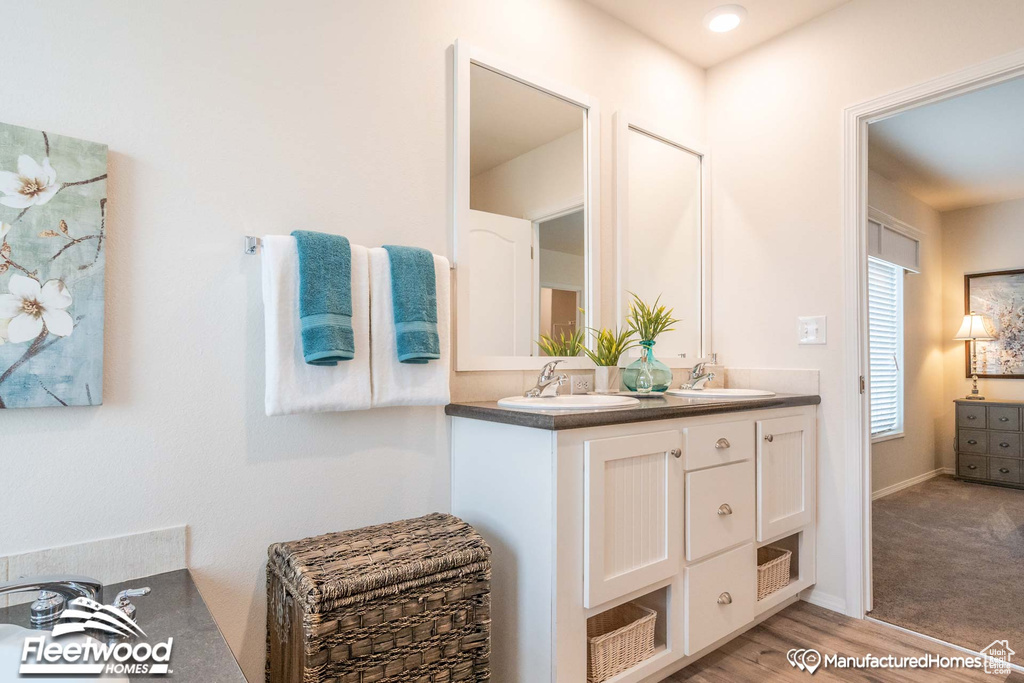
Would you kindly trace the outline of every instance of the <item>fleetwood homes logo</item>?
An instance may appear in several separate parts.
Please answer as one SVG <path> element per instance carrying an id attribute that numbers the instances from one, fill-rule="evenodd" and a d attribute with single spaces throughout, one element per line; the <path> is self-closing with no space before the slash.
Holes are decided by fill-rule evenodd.
<path id="1" fill-rule="evenodd" d="M 24 644 L 19 672 L 23 675 L 66 675 L 87 674 L 162 675 L 170 673 L 169 666 L 173 638 L 154 644 L 144 642 L 132 643 L 122 639 L 131 639 L 146 635 L 137 624 L 120 610 L 82 597 L 73 600 L 61 615 L 50 637 L 44 635 L 27 637 Z M 86 635 L 102 638 L 97 640 Z"/>

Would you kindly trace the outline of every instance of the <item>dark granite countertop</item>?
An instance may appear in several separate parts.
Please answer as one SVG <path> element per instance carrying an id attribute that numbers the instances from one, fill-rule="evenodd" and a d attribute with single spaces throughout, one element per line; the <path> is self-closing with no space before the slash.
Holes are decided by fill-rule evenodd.
<path id="1" fill-rule="evenodd" d="M 130 681 L 152 681 L 158 679 L 170 679 L 186 683 L 247 683 L 232 653 L 213 619 L 188 570 L 183 569 L 104 587 L 102 602 L 110 605 L 118 592 L 124 589 L 148 586 L 153 590 L 149 595 L 131 599 L 138 609 L 137 622 L 146 634 L 145 641 L 152 643 L 173 639 L 170 667 L 171 673 L 166 676 L 131 676 Z M 29 628 L 29 605 L 25 603 L 0 610 L 0 623 L 12 623 Z"/>
<path id="2" fill-rule="evenodd" d="M 820 404 L 820 395 L 778 394 L 772 397 L 740 400 L 732 399 L 694 399 L 671 396 L 641 399 L 638 406 L 612 410 L 550 411 L 531 411 L 498 407 L 497 402 L 453 403 L 446 406 L 446 415 L 548 430 L 563 430 L 671 419 L 697 416 Z"/>

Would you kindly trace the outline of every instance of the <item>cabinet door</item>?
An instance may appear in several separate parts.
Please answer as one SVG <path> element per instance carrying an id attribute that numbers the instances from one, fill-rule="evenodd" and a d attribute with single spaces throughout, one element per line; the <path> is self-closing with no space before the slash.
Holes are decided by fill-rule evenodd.
<path id="1" fill-rule="evenodd" d="M 816 479 L 815 468 L 815 426 L 813 417 L 804 415 L 759 421 L 757 425 L 757 496 L 758 502 L 757 541 L 764 541 L 814 522 L 814 503 Z"/>
<path id="2" fill-rule="evenodd" d="M 678 430 L 586 441 L 584 445 L 585 487 L 584 540 L 585 544 L 584 605 L 589 608 L 675 575 L 679 571 L 683 538 L 681 434 Z"/>

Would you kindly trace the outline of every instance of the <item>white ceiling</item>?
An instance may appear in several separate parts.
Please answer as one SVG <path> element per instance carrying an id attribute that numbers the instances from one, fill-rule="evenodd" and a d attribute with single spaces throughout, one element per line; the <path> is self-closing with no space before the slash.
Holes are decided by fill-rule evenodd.
<path id="1" fill-rule="evenodd" d="M 869 126 L 869 167 L 935 209 L 945 211 L 1024 197 L 1024 79 L 1016 79 L 941 102 L 923 106 Z"/>
<path id="2" fill-rule="evenodd" d="M 651 38 L 661 43 L 694 64 L 707 68 L 738 54 L 850 1 L 848 0 L 586 0 Z M 738 28 L 726 33 L 714 33 L 705 28 L 703 22 L 705 15 L 715 8 L 727 4 L 741 4 L 749 12 Z"/>
<path id="3" fill-rule="evenodd" d="M 531 87 L 474 64 L 470 71 L 470 99 L 471 103 L 470 144 L 470 176 L 475 176 L 576 130 L 581 130 L 584 123 L 584 109 Z"/>

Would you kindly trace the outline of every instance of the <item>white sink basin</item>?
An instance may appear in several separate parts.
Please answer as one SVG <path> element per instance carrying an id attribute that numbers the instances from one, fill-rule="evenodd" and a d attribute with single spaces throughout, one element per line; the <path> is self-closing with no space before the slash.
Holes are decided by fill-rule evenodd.
<path id="1" fill-rule="evenodd" d="M 618 409 L 635 406 L 640 403 L 639 399 L 630 397 L 610 395 L 582 394 L 539 398 L 529 398 L 521 396 L 503 398 L 497 402 L 499 407 L 513 409 L 540 411 L 579 410 L 605 410 Z"/>
<path id="2" fill-rule="evenodd" d="M 123 676 L 92 676 L 79 674 L 48 676 L 20 676 L 19 671 L 25 638 L 32 636 L 50 636 L 50 631 L 31 630 L 9 624 L 0 624 L 0 683 L 25 683 L 37 678 L 40 683 L 84 683 L 90 681 L 102 681 L 106 683 L 128 683 L 129 679 Z M 89 637 L 82 635 L 63 635 L 53 642 L 63 643 L 82 642 Z M 30 656 L 29 663 L 36 663 L 35 659 Z"/>
<path id="3" fill-rule="evenodd" d="M 750 399 L 776 396 L 774 392 L 762 390 L 750 389 L 708 388 L 699 390 L 691 389 L 671 389 L 664 393 L 670 395 L 688 398 L 715 398 Z"/>

